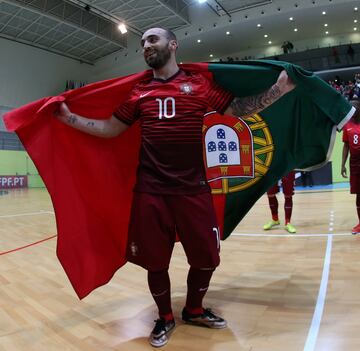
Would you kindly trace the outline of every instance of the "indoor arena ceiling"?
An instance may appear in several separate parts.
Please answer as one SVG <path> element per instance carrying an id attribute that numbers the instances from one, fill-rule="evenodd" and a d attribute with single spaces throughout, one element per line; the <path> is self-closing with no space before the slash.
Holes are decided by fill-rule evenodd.
<path id="1" fill-rule="evenodd" d="M 129 40 L 138 41 L 142 33 L 149 27 L 160 26 L 172 29 L 181 37 L 185 49 L 194 45 L 194 41 L 184 39 L 197 38 L 201 34 L 202 38 L 219 46 L 219 51 L 226 51 L 223 46 L 230 45 L 223 36 L 224 29 L 231 31 L 233 37 L 240 33 L 242 49 L 248 48 L 251 43 L 261 37 L 252 35 L 262 29 L 262 35 L 267 32 L 272 33 L 273 37 L 278 36 L 280 40 L 294 40 L 292 31 L 295 27 L 284 28 L 281 23 L 289 20 L 290 15 L 297 16 L 297 23 L 302 26 L 301 32 L 295 35 L 314 36 L 314 23 L 320 22 L 320 12 L 313 8 L 335 10 L 333 14 L 332 33 L 344 31 L 344 19 L 351 22 L 351 30 L 354 30 L 354 8 L 360 1 L 341 0 L 208 0 L 201 4 L 196 0 L 0 0 L 0 37 L 33 46 L 88 63 L 92 63 L 114 52 L 127 52 Z M 127 23 L 128 34 L 121 34 L 117 27 L 120 22 Z M 204 51 L 204 47 L 198 47 L 194 50 Z"/>

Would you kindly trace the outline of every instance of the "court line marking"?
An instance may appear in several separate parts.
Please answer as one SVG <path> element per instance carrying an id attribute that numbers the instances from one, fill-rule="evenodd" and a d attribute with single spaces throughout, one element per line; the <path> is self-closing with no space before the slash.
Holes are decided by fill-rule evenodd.
<path id="1" fill-rule="evenodd" d="M 322 275 L 319 291 L 313 316 L 311 324 L 306 341 L 304 348 L 304 351 L 314 351 L 317 340 L 322 318 L 326 297 L 330 268 L 331 260 L 332 244 L 333 234 L 329 234 L 327 239 L 327 243 Z M 330 211 L 330 221 L 334 221 L 333 216 L 334 211 Z M 330 224 L 330 229 L 332 229 Z"/>
<path id="2" fill-rule="evenodd" d="M 8 215 L 1 215 L 0 218 L 10 218 L 14 217 L 27 216 L 43 214 L 54 214 L 54 212 L 52 211 L 39 211 L 37 212 L 32 212 L 16 214 Z"/>
<path id="3" fill-rule="evenodd" d="M 325 258 L 324 263 L 323 272 L 321 282 L 314 313 L 304 349 L 304 351 L 314 351 L 320 326 L 322 318 L 326 297 L 327 288 L 330 268 L 331 255 L 332 245 L 332 235 L 329 235 L 328 238 Z"/>
<path id="4" fill-rule="evenodd" d="M 56 235 L 54 235 L 47 238 L 34 242 L 24 246 L 9 250 L 8 251 L 0 252 L 0 256 L 3 255 L 14 252 L 19 251 L 23 249 L 28 248 L 28 247 L 36 245 L 43 242 L 54 238 L 58 236 Z"/>
<path id="5" fill-rule="evenodd" d="M 237 233 L 233 232 L 230 236 L 234 236 L 255 237 L 291 237 L 295 238 L 308 237 L 328 237 L 329 235 L 334 236 L 350 236 L 352 237 L 356 235 L 354 235 L 350 233 L 334 233 L 328 234 L 330 233 L 324 234 L 275 234 L 271 234 L 251 233 Z"/>

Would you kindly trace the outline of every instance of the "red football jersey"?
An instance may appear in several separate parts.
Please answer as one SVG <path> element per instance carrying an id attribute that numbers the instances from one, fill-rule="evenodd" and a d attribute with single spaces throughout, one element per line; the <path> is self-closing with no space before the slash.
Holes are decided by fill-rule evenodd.
<path id="1" fill-rule="evenodd" d="M 347 142 L 349 146 L 350 154 L 350 171 L 355 174 L 360 174 L 360 124 L 354 122 L 352 118 L 346 124 L 343 129 L 343 142 Z"/>
<path id="2" fill-rule="evenodd" d="M 168 194 L 193 194 L 210 191 L 205 175 L 202 151 L 202 133 L 203 117 L 209 108 L 223 113 L 233 98 L 232 94 L 224 90 L 213 82 L 199 74 L 189 73 L 179 70 L 176 74 L 167 80 L 155 79 L 137 84 L 128 98 L 114 114 L 121 121 L 130 125 L 136 121 L 140 122 L 142 136 L 139 163 L 135 191 Z"/>

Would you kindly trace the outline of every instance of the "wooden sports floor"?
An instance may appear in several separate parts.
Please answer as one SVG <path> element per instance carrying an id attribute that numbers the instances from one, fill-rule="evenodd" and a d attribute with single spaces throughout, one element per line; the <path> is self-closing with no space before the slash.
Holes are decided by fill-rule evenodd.
<path id="1" fill-rule="evenodd" d="M 297 192 L 294 198 L 293 223 L 299 232 L 291 236 L 281 228 L 264 233 L 261 226 L 271 218 L 266 197 L 262 197 L 228 240 L 222 243 L 221 264 L 214 275 L 210 289 L 204 303 L 228 320 L 228 329 L 214 330 L 184 325 L 179 318 L 186 294 L 187 263 L 180 245 L 176 246 L 171 265 L 173 308 L 176 315 L 177 326 L 164 350 L 259 351 L 358 351 L 360 347 L 360 236 L 352 236 L 349 231 L 356 223 L 355 197 L 345 190 Z M 109 284 L 98 289 L 82 301 L 78 300 L 55 255 L 56 235 L 55 221 L 49 196 L 43 188 L 4 193 L 0 198 L 0 351 L 65 351 L 152 350 L 147 340 L 156 316 L 156 310 L 147 287 L 146 271 L 129 264 L 119 270 Z M 283 197 L 279 194 L 281 220 L 283 218 Z"/>

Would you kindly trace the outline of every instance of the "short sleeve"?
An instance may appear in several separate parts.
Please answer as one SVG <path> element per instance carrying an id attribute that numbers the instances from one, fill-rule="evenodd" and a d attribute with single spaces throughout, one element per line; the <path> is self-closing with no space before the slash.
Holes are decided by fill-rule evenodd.
<path id="1" fill-rule="evenodd" d="M 207 80 L 207 89 L 206 93 L 208 102 L 210 107 L 215 110 L 222 114 L 230 104 L 234 97 L 232 93 L 227 91 L 221 87 L 213 81 L 209 80 Z"/>
<path id="2" fill-rule="evenodd" d="M 114 111 L 113 115 L 122 122 L 128 125 L 132 125 L 138 118 L 138 95 L 134 89 L 130 94 L 128 98 Z"/>

